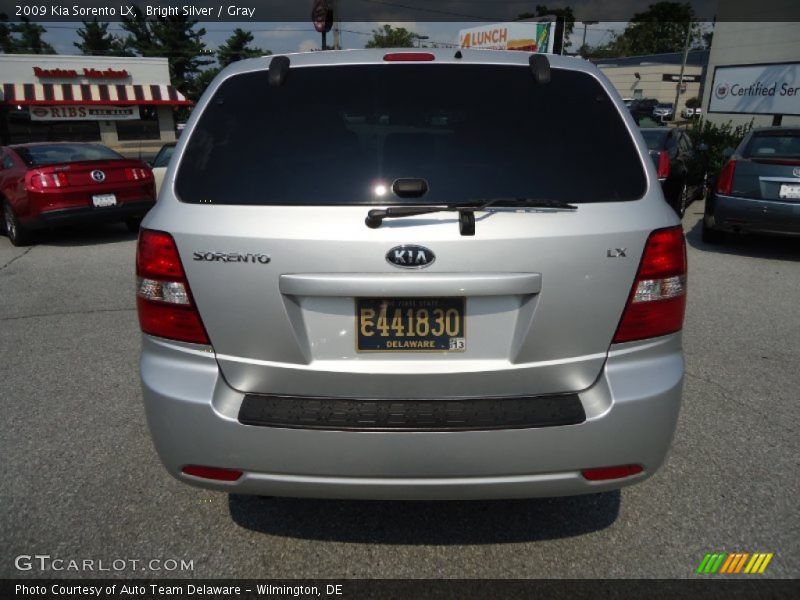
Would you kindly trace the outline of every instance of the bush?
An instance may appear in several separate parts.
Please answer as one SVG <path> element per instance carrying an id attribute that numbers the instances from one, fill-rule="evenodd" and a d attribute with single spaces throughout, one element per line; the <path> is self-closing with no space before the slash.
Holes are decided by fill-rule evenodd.
<path id="1" fill-rule="evenodd" d="M 733 149 L 737 147 L 744 137 L 752 129 L 753 120 L 744 125 L 733 126 L 731 122 L 720 125 L 714 124 L 702 118 L 687 129 L 695 149 L 701 144 L 706 144 L 708 149 L 700 155 L 704 155 L 704 167 L 710 176 L 715 176 L 721 169 L 725 161 L 723 154 L 725 150 L 729 148 Z"/>
<path id="2" fill-rule="evenodd" d="M 686 100 L 685 105 L 688 108 L 697 108 L 701 105 L 700 101 L 698 97 L 691 97 Z"/>

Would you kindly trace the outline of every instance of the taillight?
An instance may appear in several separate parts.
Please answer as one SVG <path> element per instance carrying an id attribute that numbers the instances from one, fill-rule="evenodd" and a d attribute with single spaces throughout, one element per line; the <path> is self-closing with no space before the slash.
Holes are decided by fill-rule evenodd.
<path id="1" fill-rule="evenodd" d="M 423 52 L 397 52 L 393 53 L 388 53 L 384 55 L 383 60 L 390 62 L 406 62 L 433 61 L 435 58 L 434 54 Z"/>
<path id="2" fill-rule="evenodd" d="M 30 171 L 26 177 L 26 188 L 36 191 L 48 189 L 52 189 L 64 187 L 68 185 L 68 181 L 66 173 L 62 172 L 48 173 L 43 173 L 39 171 Z"/>
<path id="3" fill-rule="evenodd" d="M 724 166 L 720 173 L 717 182 L 717 187 L 716 189 L 717 193 L 727 195 L 731 193 L 732 189 L 736 164 L 736 160 L 729 160 Z"/>
<path id="4" fill-rule="evenodd" d="M 160 337 L 202 344 L 209 344 L 209 340 L 198 312 L 194 304 L 191 293 L 174 240 L 170 234 L 164 232 L 149 230 L 141 230 L 137 250 L 137 306 L 141 330 L 145 333 Z"/>
<path id="5" fill-rule="evenodd" d="M 665 179 L 669 177 L 670 168 L 670 164 L 669 155 L 667 151 L 660 151 L 659 156 L 657 168 L 657 177 L 660 179 Z"/>
<path id="6" fill-rule="evenodd" d="M 679 331 L 682 327 L 685 312 L 687 263 L 684 237 L 682 227 L 675 227 L 653 231 L 649 236 L 634 284 L 613 341 L 619 343 L 661 336 Z"/>
<path id="7" fill-rule="evenodd" d="M 125 173 L 126 179 L 135 181 L 140 180 L 153 179 L 152 170 L 145 168 L 126 168 Z"/>

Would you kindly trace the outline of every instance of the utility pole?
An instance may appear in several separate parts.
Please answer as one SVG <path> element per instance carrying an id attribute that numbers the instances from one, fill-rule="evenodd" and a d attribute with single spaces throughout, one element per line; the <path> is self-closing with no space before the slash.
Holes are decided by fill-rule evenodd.
<path id="1" fill-rule="evenodd" d="M 585 54 L 586 41 L 587 29 L 588 25 L 596 24 L 599 22 L 597 21 L 583 21 L 584 29 L 583 33 L 582 44 L 580 50 L 584 52 Z"/>
<path id="2" fill-rule="evenodd" d="M 673 106 L 673 111 L 672 120 L 675 121 L 678 115 L 678 103 L 682 85 L 683 85 L 683 78 L 689 50 L 691 38 L 692 24 L 691 19 L 687 25 L 687 29 L 683 55 L 678 83 L 676 85 L 676 89 L 675 100 Z"/>

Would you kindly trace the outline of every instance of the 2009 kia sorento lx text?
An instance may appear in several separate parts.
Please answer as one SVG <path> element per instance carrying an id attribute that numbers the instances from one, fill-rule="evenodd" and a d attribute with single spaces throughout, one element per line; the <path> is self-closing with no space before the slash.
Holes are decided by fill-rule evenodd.
<path id="1" fill-rule="evenodd" d="M 664 198 L 644 141 L 618 95 L 594 66 L 583 60 L 518 52 L 368 50 L 275 56 L 236 62 L 218 76 L 195 109 L 167 172 L 159 201 L 146 217 L 137 247 L 137 299 L 143 338 L 141 373 L 147 418 L 157 450 L 169 473 L 190 484 L 232 492 L 268 495 L 392 499 L 466 499 L 567 495 L 608 490 L 641 481 L 659 469 L 670 446 L 679 410 L 683 375 L 681 332 L 686 300 L 686 255 L 682 228 Z M 594 130 L 587 134 L 575 114 L 588 116 Z"/>

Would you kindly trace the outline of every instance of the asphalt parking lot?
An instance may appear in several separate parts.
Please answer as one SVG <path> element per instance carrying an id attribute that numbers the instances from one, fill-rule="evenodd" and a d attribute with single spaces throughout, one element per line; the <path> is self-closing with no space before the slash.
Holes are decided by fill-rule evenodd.
<path id="1" fill-rule="evenodd" d="M 92 573 L 17 571 L 15 556 L 42 554 L 74 560 L 170 559 L 194 561 L 190 572 L 122 571 L 123 576 L 326 578 L 361 577 L 533 578 L 538 577 L 692 577 L 706 551 L 775 553 L 764 577 L 800 576 L 800 411 L 800 239 L 753 237 L 715 248 L 700 242 L 701 203 L 694 203 L 683 220 L 689 241 L 690 291 L 684 338 L 687 367 L 683 408 L 673 450 L 663 471 L 643 484 L 609 494 L 529 501 L 416 503 L 297 500 L 233 496 L 191 488 L 170 478 L 160 465 L 147 432 L 138 383 L 139 336 L 133 289 L 135 237 L 122 226 L 65 230 L 41 236 L 36 246 L 20 250 L 0 236 L 0 387 L 4 413 L 0 421 L 0 577 L 88 576 Z"/>

